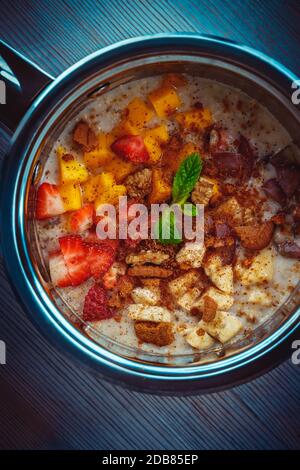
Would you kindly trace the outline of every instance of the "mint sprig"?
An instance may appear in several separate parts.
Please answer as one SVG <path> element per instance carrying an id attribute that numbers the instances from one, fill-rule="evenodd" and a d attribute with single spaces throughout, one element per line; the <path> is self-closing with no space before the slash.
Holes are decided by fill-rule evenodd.
<path id="1" fill-rule="evenodd" d="M 173 203 L 177 203 L 181 206 L 186 201 L 194 187 L 199 178 L 202 168 L 202 161 L 198 153 L 192 153 L 182 162 L 174 178 L 172 191 Z"/>
<path id="2" fill-rule="evenodd" d="M 181 164 L 174 178 L 172 192 L 172 204 L 178 204 L 185 214 L 191 216 L 197 216 L 197 211 L 196 206 L 190 205 L 186 208 L 183 207 L 199 178 L 202 168 L 202 161 L 200 155 L 197 153 L 192 153 L 186 157 L 186 158 Z M 182 240 L 176 227 L 176 220 L 174 211 L 169 208 L 161 215 L 156 228 L 156 236 L 162 244 L 176 244 L 181 242 Z M 166 233 L 168 237 L 164 237 Z"/>

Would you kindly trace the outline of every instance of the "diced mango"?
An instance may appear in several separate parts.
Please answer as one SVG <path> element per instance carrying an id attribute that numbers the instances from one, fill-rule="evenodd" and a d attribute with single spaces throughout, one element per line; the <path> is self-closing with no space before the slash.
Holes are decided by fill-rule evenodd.
<path id="1" fill-rule="evenodd" d="M 127 161 L 115 155 L 106 163 L 105 168 L 105 170 L 113 174 L 116 181 L 118 183 L 122 181 L 131 173 L 135 170 L 135 165 L 131 162 Z"/>
<path id="2" fill-rule="evenodd" d="M 148 130 L 144 132 L 144 143 L 148 151 L 150 158 L 150 163 L 154 164 L 158 162 L 162 155 L 162 151 L 161 144 L 166 143 L 169 139 L 169 135 L 167 127 L 165 125 L 161 125 L 154 128 Z"/>
<path id="3" fill-rule="evenodd" d="M 107 160 L 109 160 L 113 154 L 110 147 L 114 139 L 110 134 L 106 134 L 102 132 L 98 135 L 98 143 L 97 147 L 93 150 L 88 152 L 84 152 L 84 162 L 86 166 L 90 169 L 95 169 L 103 166 Z"/>
<path id="4" fill-rule="evenodd" d="M 101 193 L 95 202 L 95 209 L 97 210 L 98 206 L 102 204 L 110 204 L 117 205 L 119 201 L 119 197 L 122 196 L 126 195 L 126 187 L 123 185 L 115 185 L 111 187 L 102 192 Z"/>
<path id="5" fill-rule="evenodd" d="M 154 168 L 152 174 L 152 190 L 149 197 L 149 203 L 151 204 L 156 203 L 160 203 L 166 201 L 171 195 L 171 186 L 169 182 L 165 177 L 161 168 Z"/>
<path id="6" fill-rule="evenodd" d="M 183 75 L 174 73 L 168 73 L 170 74 L 166 74 L 163 79 L 162 85 L 166 87 L 170 87 L 179 88 L 183 86 L 187 85 L 187 81 L 185 77 Z"/>
<path id="7" fill-rule="evenodd" d="M 173 159 L 166 162 L 169 168 L 174 172 L 176 172 L 181 164 L 187 157 L 190 154 L 195 152 L 199 152 L 199 149 L 195 144 L 191 143 L 186 143 L 182 148 L 176 157 L 177 158 L 171 158 Z"/>
<path id="8" fill-rule="evenodd" d="M 124 136 L 125 135 L 138 135 L 140 132 L 138 128 L 134 126 L 133 125 L 129 120 L 125 119 L 123 119 L 118 125 L 114 127 L 111 133 L 112 137 L 113 137 L 113 141 L 120 137 Z"/>
<path id="9" fill-rule="evenodd" d="M 165 118 L 167 117 L 177 110 L 181 103 L 180 99 L 178 95 L 173 87 L 162 86 L 149 94 L 149 99 L 153 106 L 157 114 L 161 118 Z"/>
<path id="10" fill-rule="evenodd" d="M 128 114 L 126 120 L 132 127 L 136 129 L 140 132 L 151 119 L 153 116 L 153 111 L 144 101 L 137 97 L 130 102 L 127 107 Z"/>
<path id="11" fill-rule="evenodd" d="M 200 109 L 195 108 L 185 112 L 179 113 L 175 116 L 177 121 L 183 128 L 195 130 L 200 130 L 205 128 L 212 123 L 212 117 L 211 112 L 208 108 L 204 108 Z"/>
<path id="12" fill-rule="evenodd" d="M 104 172 L 98 175 L 92 176 L 85 182 L 83 186 L 83 190 L 84 200 L 87 202 L 94 202 L 99 196 L 103 192 L 117 184 L 113 174 L 108 172 Z"/>
<path id="13" fill-rule="evenodd" d="M 60 172 L 61 184 L 76 183 L 80 183 L 86 181 L 88 177 L 88 172 L 84 164 L 79 162 L 75 158 L 72 154 L 66 152 L 64 148 L 60 146 L 57 149 L 57 153 L 59 164 Z"/>
<path id="14" fill-rule="evenodd" d="M 81 189 L 79 184 L 70 183 L 66 184 L 60 185 L 59 190 L 61 196 L 63 200 L 65 211 L 72 211 L 80 209 L 82 206 L 82 202 Z"/>

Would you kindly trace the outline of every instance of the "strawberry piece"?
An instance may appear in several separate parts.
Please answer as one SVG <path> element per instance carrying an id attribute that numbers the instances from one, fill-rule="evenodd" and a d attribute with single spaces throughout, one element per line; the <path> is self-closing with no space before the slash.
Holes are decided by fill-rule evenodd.
<path id="1" fill-rule="evenodd" d="M 99 244 L 111 247 L 114 251 L 117 251 L 119 244 L 119 240 L 117 239 L 108 239 L 108 238 L 103 240 L 99 238 L 94 230 L 90 230 L 84 240 L 89 244 Z"/>
<path id="2" fill-rule="evenodd" d="M 89 268 L 87 257 L 87 252 L 82 240 L 79 235 L 71 235 L 67 236 L 59 237 L 59 243 L 69 275 L 71 279 L 73 287 L 80 284 L 90 277 L 91 272 Z"/>
<path id="3" fill-rule="evenodd" d="M 93 224 L 94 208 L 92 204 L 86 204 L 81 208 L 75 211 L 70 215 L 68 223 L 69 223 L 69 227 L 70 231 L 77 233 L 80 233 L 85 231 L 90 228 Z"/>
<path id="4" fill-rule="evenodd" d="M 49 254 L 49 265 L 50 275 L 53 285 L 59 287 L 67 287 L 72 285 L 72 281 L 67 269 L 64 258 L 61 252 L 57 252 Z"/>
<path id="5" fill-rule="evenodd" d="M 117 139 L 111 146 L 111 150 L 119 156 L 128 160 L 135 163 L 141 163 L 145 162 L 149 160 L 149 154 L 146 148 L 142 136 L 124 136 Z"/>
<path id="6" fill-rule="evenodd" d="M 42 183 L 39 187 L 37 191 L 36 208 L 36 213 L 35 215 L 36 219 L 41 220 L 56 216 L 64 213 L 65 210 L 62 197 L 60 195 L 58 187 L 56 185 L 47 183 Z"/>
<path id="7" fill-rule="evenodd" d="M 113 313 L 111 309 L 107 306 L 107 299 L 108 301 L 107 295 L 105 291 L 102 287 L 97 284 L 95 284 L 88 292 L 85 298 L 83 310 L 83 320 L 92 322 L 95 321 L 107 319 L 112 317 Z"/>
<path id="8" fill-rule="evenodd" d="M 92 277 L 98 278 L 107 272 L 113 263 L 115 259 L 115 250 L 110 246 L 105 244 L 100 243 L 96 243 L 92 244 L 86 244 L 87 260 Z"/>

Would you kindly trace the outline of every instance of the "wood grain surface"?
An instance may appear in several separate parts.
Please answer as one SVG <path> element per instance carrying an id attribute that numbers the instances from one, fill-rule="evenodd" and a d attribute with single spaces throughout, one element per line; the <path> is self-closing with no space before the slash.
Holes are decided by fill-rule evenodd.
<path id="1" fill-rule="evenodd" d="M 7 343 L 7 365 L 0 367 L 0 449 L 243 449 L 300 449 L 299 417 L 300 413 L 300 370 L 289 361 L 255 381 L 224 392 L 191 398 L 151 396 L 127 390 L 101 380 L 82 365 L 74 362 L 60 353 L 33 327 L 16 300 L 2 269 L 0 276 L 0 339 Z M 195 31 L 230 38 L 259 49 L 271 55 L 300 75 L 300 0 L 187 1 L 165 0 L 113 0 L 101 1 L 81 0 L 65 1 L 43 0 L 0 0 L 1 14 L 0 37 L 16 48 L 51 74 L 56 75 L 87 54 L 116 41 L 130 37 L 157 32 L 180 31 Z M 2 159 L 9 144 L 9 137 L 0 130 L 0 153 Z"/>

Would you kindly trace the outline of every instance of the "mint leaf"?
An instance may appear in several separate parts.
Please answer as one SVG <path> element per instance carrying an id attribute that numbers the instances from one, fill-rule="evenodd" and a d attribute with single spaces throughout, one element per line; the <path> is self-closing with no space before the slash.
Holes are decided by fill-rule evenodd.
<path id="1" fill-rule="evenodd" d="M 198 211 L 197 207 L 193 204 L 185 204 L 182 206 L 182 210 L 183 214 L 191 217 L 196 216 L 198 215 Z"/>
<path id="2" fill-rule="evenodd" d="M 163 212 L 155 228 L 156 236 L 162 244 L 177 244 L 182 242 L 180 235 L 176 226 L 176 220 L 175 216 L 174 211 L 168 209 Z"/>
<path id="3" fill-rule="evenodd" d="M 182 204 L 186 201 L 194 187 L 199 178 L 202 168 L 202 161 L 200 155 L 197 153 L 192 153 L 182 162 L 175 176 L 173 183 L 172 194 L 174 203 Z"/>

